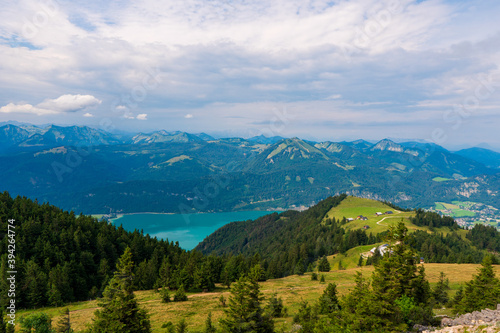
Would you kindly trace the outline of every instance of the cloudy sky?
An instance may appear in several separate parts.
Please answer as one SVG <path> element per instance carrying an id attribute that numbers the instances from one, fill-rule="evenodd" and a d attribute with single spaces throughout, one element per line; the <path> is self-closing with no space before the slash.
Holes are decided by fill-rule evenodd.
<path id="1" fill-rule="evenodd" d="M 448 147 L 486 143 L 500 149 L 500 25 L 500 2 L 495 0 L 426 0 L 274 0 L 139 0 L 87 1 L 73 0 L 21 0 L 3 2 L 0 17 L 0 122 L 12 120 L 40 124 L 83 124 L 110 130 L 145 131 L 163 129 L 237 136 L 269 135 L 295 136 L 318 140 L 403 138 L 433 141 Z"/>

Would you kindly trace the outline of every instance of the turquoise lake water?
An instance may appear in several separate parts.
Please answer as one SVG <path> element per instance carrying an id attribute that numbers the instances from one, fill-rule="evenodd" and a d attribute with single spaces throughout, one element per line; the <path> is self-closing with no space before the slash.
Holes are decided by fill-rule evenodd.
<path id="1" fill-rule="evenodd" d="M 124 229 L 129 231 L 142 230 L 153 237 L 157 237 L 163 239 L 167 239 L 174 242 L 178 241 L 181 247 L 188 250 L 192 249 L 207 236 L 219 228 L 231 222 L 238 221 L 252 220 L 265 215 L 272 213 L 267 211 L 242 211 L 240 212 L 208 213 L 188 214 L 135 214 L 125 215 L 119 218 L 112 220 L 115 225 L 123 225 Z"/>

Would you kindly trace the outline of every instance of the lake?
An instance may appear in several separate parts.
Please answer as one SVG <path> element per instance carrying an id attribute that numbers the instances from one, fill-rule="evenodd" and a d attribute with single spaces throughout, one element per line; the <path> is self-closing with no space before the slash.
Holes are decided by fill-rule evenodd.
<path id="1" fill-rule="evenodd" d="M 167 239 L 174 242 L 178 241 L 180 246 L 187 250 L 193 249 L 199 242 L 203 241 L 205 237 L 209 235 L 219 228 L 231 222 L 238 221 L 252 220 L 265 215 L 272 213 L 268 211 L 243 211 L 239 212 L 209 213 L 185 214 L 161 214 L 149 213 L 127 214 L 112 220 L 113 224 L 117 226 L 122 225 L 125 230 L 134 231 L 135 229 L 142 230 L 153 237 L 157 237 L 163 239 Z"/>

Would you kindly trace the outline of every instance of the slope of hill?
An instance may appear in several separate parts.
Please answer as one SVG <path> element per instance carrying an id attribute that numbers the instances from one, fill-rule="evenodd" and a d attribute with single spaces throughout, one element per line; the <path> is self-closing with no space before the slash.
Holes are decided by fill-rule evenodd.
<path id="1" fill-rule="evenodd" d="M 484 148 L 475 147 L 473 148 L 465 149 L 455 152 L 455 154 L 459 155 L 478 162 L 483 164 L 491 168 L 500 168 L 500 153 Z"/>
<path id="2" fill-rule="evenodd" d="M 2 268 L 6 268 L 8 248 L 12 254 L 9 239 L 15 239 L 16 269 L 16 309 L 29 308 L 60 304 L 85 300 L 99 296 L 106 284 L 112 276 L 116 262 L 127 246 L 133 250 L 135 262 L 144 266 L 149 263 L 148 276 L 156 280 L 162 258 L 170 258 L 171 262 L 184 266 L 188 254 L 176 244 L 163 240 L 154 239 L 137 231 L 129 232 L 106 222 L 100 222 L 89 216 L 77 215 L 47 204 L 41 205 L 24 197 L 11 198 L 8 192 L 0 193 L 0 231 L 3 236 L 0 240 L 0 263 Z M 6 307 L 9 300 L 7 291 L 9 286 L 3 282 L 0 285 L 0 306 Z M 6 282 L 6 269 L 1 269 L 0 278 Z M 147 281 L 139 281 L 138 287 Z M 142 275 L 138 268 L 135 273 Z M 16 235 L 11 238 L 14 230 Z M 11 237 L 5 237 L 8 233 Z"/>
<path id="3" fill-rule="evenodd" d="M 292 330 L 294 316 L 299 310 L 302 301 L 306 301 L 310 304 L 314 304 L 321 296 L 329 283 L 335 282 L 340 296 L 345 295 L 355 287 L 355 277 L 358 272 L 368 278 L 373 271 L 373 266 L 365 266 L 357 268 L 349 268 L 345 270 L 337 270 L 336 265 L 331 271 L 322 273 L 325 277 L 325 283 L 311 280 L 311 273 L 307 273 L 301 276 L 295 275 L 284 278 L 268 280 L 259 284 L 266 301 L 276 292 L 289 311 L 285 317 L 276 319 L 276 326 L 287 331 Z M 177 302 L 163 303 L 158 292 L 152 290 L 135 292 L 140 307 L 145 309 L 151 314 L 152 332 L 165 332 L 163 325 L 169 322 L 177 326 L 184 318 L 189 332 L 199 332 L 204 330 L 207 316 L 211 312 L 213 322 L 217 323 L 223 316 L 225 308 L 221 306 L 219 300 L 222 295 L 227 300 L 231 295 L 229 289 L 219 284 L 215 291 L 208 293 L 197 292 L 188 294 L 188 302 Z M 64 306 L 25 310 L 18 312 L 22 316 L 26 316 L 36 313 L 46 313 L 52 317 L 52 322 L 55 323 L 59 321 L 63 309 L 69 308 L 72 328 L 78 331 L 86 329 L 87 325 L 91 323 L 95 311 L 98 306 L 96 300 L 69 304 Z M 441 271 L 449 278 L 450 296 L 454 295 L 465 282 L 469 281 L 481 266 L 477 264 L 424 264 L 426 275 L 433 288 L 438 282 Z M 437 314 L 451 315 L 450 309 L 438 309 Z M 497 276 L 500 276 L 500 266 L 495 265 L 494 270 Z"/>

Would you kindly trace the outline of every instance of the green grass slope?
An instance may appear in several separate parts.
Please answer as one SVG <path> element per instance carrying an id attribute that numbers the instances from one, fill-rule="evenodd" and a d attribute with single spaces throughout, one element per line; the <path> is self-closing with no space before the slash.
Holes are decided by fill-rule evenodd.
<path id="1" fill-rule="evenodd" d="M 211 311 L 214 324 L 218 326 L 218 319 L 222 318 L 224 309 L 219 304 L 218 299 L 222 294 L 226 299 L 230 296 L 229 289 L 221 287 L 209 293 L 188 293 L 188 302 L 166 303 L 161 303 L 160 294 L 152 290 L 136 292 L 139 305 L 149 312 L 153 332 L 166 332 L 162 325 L 170 321 L 175 325 L 184 318 L 188 324 L 188 331 L 203 331 L 206 317 Z M 291 329 L 294 314 L 298 311 L 301 301 L 308 301 L 311 305 L 318 300 L 323 291 L 330 282 L 336 282 L 338 291 L 342 295 L 348 293 L 354 286 L 354 279 L 356 272 L 360 271 L 366 277 L 370 277 L 373 270 L 372 265 L 359 268 L 353 268 L 340 271 L 335 270 L 325 273 L 326 283 L 321 283 L 317 281 L 311 281 L 310 273 L 301 276 L 295 275 L 280 279 L 275 279 L 260 283 L 262 294 L 268 299 L 274 292 L 283 299 L 285 305 L 288 309 L 288 316 L 276 320 L 276 326 L 278 330 L 283 327 L 287 330 Z M 470 280 L 480 266 L 476 264 L 424 264 L 426 275 L 433 287 L 438 281 L 440 272 L 444 272 L 450 283 L 450 296 L 454 295 L 459 286 Z M 96 309 L 98 309 L 96 300 L 69 304 L 72 328 L 78 331 L 85 329 L 87 325 L 91 323 Z M 54 324 L 58 321 L 61 312 L 64 307 L 49 307 L 33 310 L 18 310 L 18 318 L 34 313 L 45 312 L 51 316 Z M 451 314 L 450 309 L 437 309 L 436 314 Z M 495 265 L 494 270 L 498 277 L 500 273 L 500 265 Z M 21 332 L 18 324 L 15 332 Z"/>

